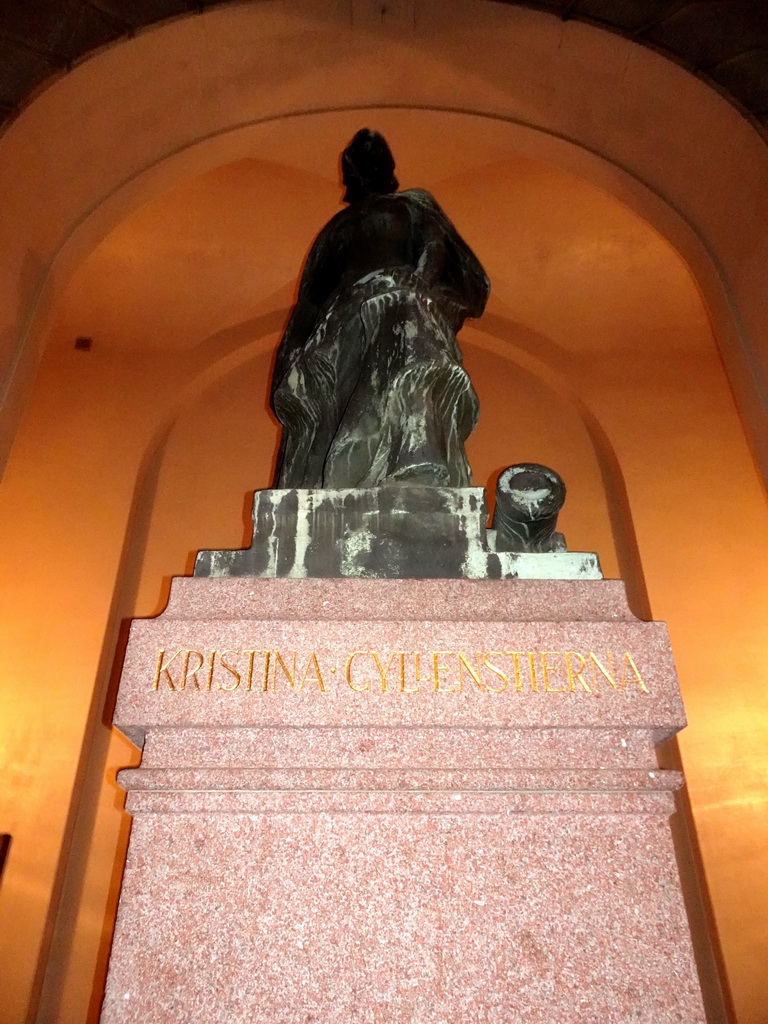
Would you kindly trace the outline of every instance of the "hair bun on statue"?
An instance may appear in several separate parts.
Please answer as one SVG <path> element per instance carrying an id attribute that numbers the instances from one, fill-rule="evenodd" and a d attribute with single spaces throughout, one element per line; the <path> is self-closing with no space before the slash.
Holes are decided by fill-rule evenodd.
<path id="1" fill-rule="evenodd" d="M 389 194 L 397 191 L 399 183 L 394 173 L 395 162 L 388 144 L 383 136 L 379 132 L 364 128 L 357 132 L 342 154 L 342 176 L 345 187 L 344 202 L 353 203 L 372 196 Z"/>

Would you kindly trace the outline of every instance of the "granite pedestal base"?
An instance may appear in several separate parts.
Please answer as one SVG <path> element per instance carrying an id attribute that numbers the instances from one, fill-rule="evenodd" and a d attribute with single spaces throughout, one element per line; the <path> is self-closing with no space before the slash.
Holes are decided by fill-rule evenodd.
<path id="1" fill-rule="evenodd" d="M 246 1024 L 593 1024 L 702 1024 L 705 1020 L 668 824 L 680 775 L 658 769 L 653 744 L 681 729 L 684 719 L 665 627 L 633 618 L 617 581 L 260 580 L 177 579 L 166 613 L 133 624 L 115 716 L 116 725 L 144 749 L 141 767 L 120 774 L 134 819 L 101 1024 Z"/>

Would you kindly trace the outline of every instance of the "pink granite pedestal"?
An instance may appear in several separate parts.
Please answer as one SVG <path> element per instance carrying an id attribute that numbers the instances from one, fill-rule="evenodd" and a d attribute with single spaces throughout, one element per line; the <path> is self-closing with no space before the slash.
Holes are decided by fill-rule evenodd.
<path id="1" fill-rule="evenodd" d="M 134 819 L 101 1024 L 353 1024 L 699 1024 L 705 1020 L 668 823 L 680 775 L 658 769 L 653 745 L 683 727 L 684 717 L 665 627 L 633 618 L 620 581 L 278 580 L 176 579 L 167 611 L 156 619 L 133 622 L 115 716 L 116 726 L 145 749 L 140 768 L 120 773 Z"/>

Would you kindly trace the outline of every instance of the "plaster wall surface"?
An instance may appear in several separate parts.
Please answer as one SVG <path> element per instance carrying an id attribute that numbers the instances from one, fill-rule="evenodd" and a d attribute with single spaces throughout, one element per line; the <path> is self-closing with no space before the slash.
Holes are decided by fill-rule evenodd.
<path id="1" fill-rule="evenodd" d="M 765 749 L 768 712 L 759 680 L 764 658 L 768 532 L 761 490 L 713 334 L 714 328 L 746 421 L 757 423 L 749 363 L 763 310 L 755 269 L 764 238 L 765 145 L 725 102 L 666 62 L 584 27 L 487 3 L 396 7 L 392 21 L 377 25 L 364 5 L 300 4 L 235 6 L 152 31 L 87 63 L 42 95 L 0 140 L 0 180 L 11 200 L 0 219 L 0 280 L 9 346 L 25 343 L 11 391 L 20 399 L 45 348 L 0 493 L 5 568 L 2 711 L 6 778 L 1 824 L 16 837 L 0 904 L 0 956 L 13 966 L 3 1011 L 8 1021 L 95 1019 L 125 826 L 113 773 L 133 754 L 101 724 L 120 619 L 159 611 L 170 576 L 188 570 L 193 550 L 243 542 L 245 492 L 268 483 L 277 431 L 263 403 L 272 351 L 293 295 L 296 272 L 315 230 L 338 208 L 337 154 L 354 129 L 369 121 L 391 136 L 403 184 L 432 188 L 485 263 L 495 286 L 487 317 L 464 334 L 465 355 L 484 409 L 469 451 L 478 484 L 509 462 L 539 458 L 561 470 L 572 489 L 563 523 L 572 547 L 598 549 L 608 574 L 625 574 L 639 604 L 669 622 L 691 725 L 681 740 L 685 766 L 739 1024 L 761 1024 L 767 999 L 762 969 L 768 896 L 757 867 L 767 842 Z M 77 334 L 94 335 L 92 353 L 72 349 Z M 297 114 L 324 105 L 365 110 Z M 457 107 L 482 110 L 494 120 L 456 113 Z"/>
<path id="2" fill-rule="evenodd" d="M 240 131 L 303 111 L 389 105 L 483 112 L 503 124 L 540 130 L 533 149 L 553 148 L 575 168 L 586 164 L 618 193 L 623 192 L 684 250 L 704 292 L 759 455 L 763 456 L 760 402 L 765 393 L 765 300 L 761 281 L 768 236 L 765 226 L 768 165 L 764 141 L 727 102 L 681 69 L 631 43 L 580 24 L 480 0 L 447 4 L 438 0 L 408 0 L 385 13 L 370 0 L 296 0 L 234 5 L 153 29 L 88 61 L 43 93 L 9 128 L 0 142 L 0 185 L 6 200 L 0 231 L 0 340 L 14 374 L 6 399 L 9 430 L 20 408 L 45 335 L 52 300 L 83 253 L 140 198 L 181 173 L 177 162 L 199 169 L 220 162 Z"/>

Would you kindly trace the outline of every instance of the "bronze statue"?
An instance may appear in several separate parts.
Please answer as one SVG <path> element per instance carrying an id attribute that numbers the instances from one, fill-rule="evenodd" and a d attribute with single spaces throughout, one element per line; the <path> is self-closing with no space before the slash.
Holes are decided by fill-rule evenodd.
<path id="1" fill-rule="evenodd" d="M 478 400 L 462 364 L 456 336 L 466 317 L 480 317 L 487 301 L 490 284 L 479 262 L 429 192 L 415 189 L 399 192 L 391 151 L 381 134 L 363 128 L 354 137 L 341 158 L 347 208 L 336 214 L 317 236 L 306 261 L 295 306 L 278 350 L 272 384 L 272 407 L 283 428 L 274 484 L 278 488 L 365 488 L 399 482 L 464 488 L 472 482 L 463 444 L 477 422 Z"/>

